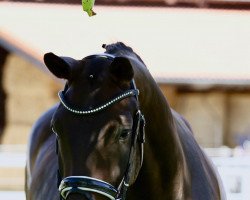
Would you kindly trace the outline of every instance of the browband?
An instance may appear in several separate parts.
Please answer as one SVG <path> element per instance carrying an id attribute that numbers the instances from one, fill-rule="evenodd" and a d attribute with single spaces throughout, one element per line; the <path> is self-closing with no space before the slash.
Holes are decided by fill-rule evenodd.
<path id="1" fill-rule="evenodd" d="M 60 91 L 58 94 L 60 100 L 62 104 L 65 108 L 71 112 L 76 113 L 74 114 L 85 115 L 96 113 L 99 112 L 116 103 L 128 97 L 136 96 L 135 97 L 137 98 L 139 94 L 139 90 L 137 89 L 132 89 L 127 91 L 112 99 L 106 103 L 97 107 L 93 109 L 87 110 L 79 110 L 71 108 L 66 102 L 64 96 L 64 91 Z"/>

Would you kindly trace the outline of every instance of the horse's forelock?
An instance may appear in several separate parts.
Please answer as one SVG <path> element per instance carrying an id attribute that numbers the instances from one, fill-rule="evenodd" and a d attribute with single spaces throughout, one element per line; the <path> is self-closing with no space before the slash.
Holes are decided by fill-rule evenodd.
<path id="1" fill-rule="evenodd" d="M 116 42 L 116 43 L 105 45 L 107 44 L 103 44 L 102 47 L 106 50 L 105 53 L 111 54 L 116 56 L 120 56 L 131 57 L 131 56 L 135 58 L 140 59 L 138 60 L 144 64 L 143 60 L 141 59 L 139 55 L 134 52 L 132 48 L 126 45 L 122 42 Z"/>
<path id="2" fill-rule="evenodd" d="M 106 53 L 115 54 L 122 54 L 127 53 L 125 54 L 134 53 L 132 48 L 128 46 L 127 46 L 122 42 L 118 42 L 116 43 L 105 45 L 102 46 L 106 49 Z"/>

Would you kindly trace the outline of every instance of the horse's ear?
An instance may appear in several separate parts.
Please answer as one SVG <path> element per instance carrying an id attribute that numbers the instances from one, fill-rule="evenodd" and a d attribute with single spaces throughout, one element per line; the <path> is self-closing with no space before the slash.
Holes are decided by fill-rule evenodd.
<path id="1" fill-rule="evenodd" d="M 113 61 L 110 66 L 110 71 L 112 75 L 115 80 L 116 81 L 122 83 L 130 83 L 130 82 L 133 78 L 134 77 L 134 73 L 133 68 L 129 60 L 130 59 L 128 59 L 124 57 L 115 57 Z"/>
<path id="2" fill-rule="evenodd" d="M 72 58 L 66 57 L 60 57 L 52 53 L 46 53 L 44 56 L 44 62 L 47 67 L 56 77 L 66 79 L 70 79 L 72 72 L 72 65 L 74 65 L 77 61 Z"/>

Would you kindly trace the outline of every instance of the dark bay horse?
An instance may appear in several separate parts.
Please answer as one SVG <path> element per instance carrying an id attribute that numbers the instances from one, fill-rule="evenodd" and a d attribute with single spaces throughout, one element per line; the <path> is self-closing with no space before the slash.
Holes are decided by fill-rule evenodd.
<path id="1" fill-rule="evenodd" d="M 27 200 L 57 200 L 61 199 L 74 200 L 100 200 L 104 199 L 119 200 L 178 200 L 217 200 L 226 199 L 218 176 L 213 166 L 194 139 L 191 128 L 185 119 L 170 108 L 165 98 L 140 57 L 129 47 L 120 42 L 114 44 L 104 45 L 105 53 L 88 56 L 81 60 L 76 60 L 69 57 L 60 57 L 51 53 L 45 54 L 44 61 L 49 70 L 57 77 L 67 80 L 64 90 L 59 93 L 60 102 L 42 115 L 33 127 L 30 139 L 26 171 L 26 194 Z M 143 155 L 145 160 L 142 165 Z"/>

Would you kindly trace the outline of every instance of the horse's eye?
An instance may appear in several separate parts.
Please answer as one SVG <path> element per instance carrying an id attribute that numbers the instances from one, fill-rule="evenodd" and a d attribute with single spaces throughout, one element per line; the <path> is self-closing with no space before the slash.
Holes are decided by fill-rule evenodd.
<path id="1" fill-rule="evenodd" d="M 131 133 L 131 129 L 125 129 L 121 130 L 121 131 L 119 136 L 120 140 L 124 140 L 128 138 L 128 137 Z"/>

